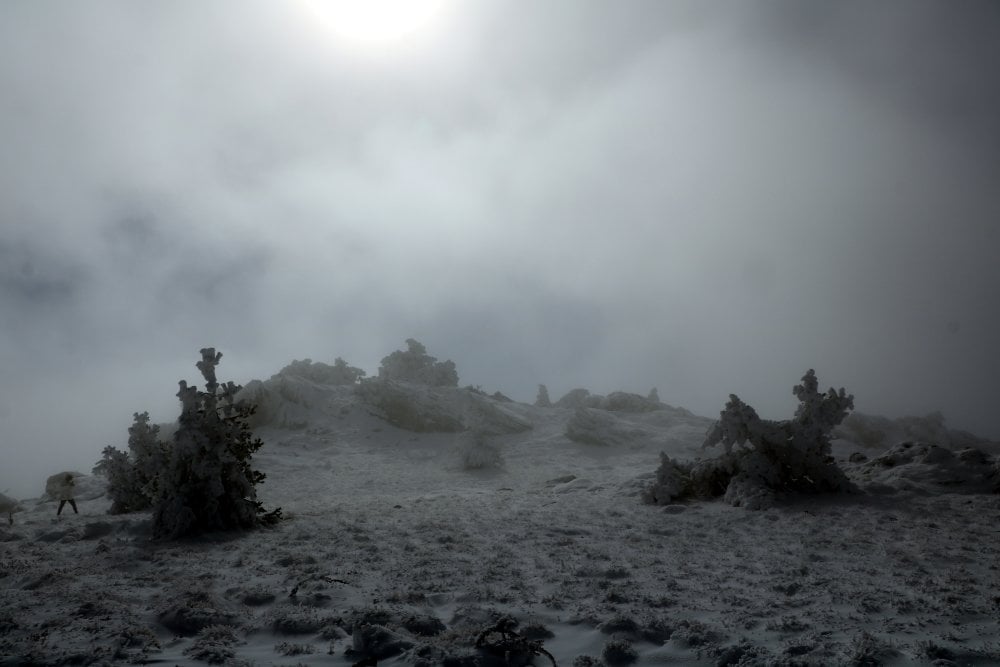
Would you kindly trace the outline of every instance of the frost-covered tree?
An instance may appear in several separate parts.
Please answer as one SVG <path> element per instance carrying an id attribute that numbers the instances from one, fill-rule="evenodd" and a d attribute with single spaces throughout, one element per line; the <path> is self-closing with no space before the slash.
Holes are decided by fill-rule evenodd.
<path id="1" fill-rule="evenodd" d="M 588 390 L 584 388 L 575 388 L 568 392 L 555 403 L 555 407 L 564 408 L 577 408 L 584 407 L 599 408 L 604 397 L 598 395 L 594 395 Z"/>
<path id="2" fill-rule="evenodd" d="M 537 407 L 544 407 L 542 408 L 552 407 L 552 405 L 546 385 L 542 384 L 538 384 L 538 391 L 534 405 Z"/>
<path id="3" fill-rule="evenodd" d="M 264 480 L 264 474 L 252 468 L 252 454 L 262 446 L 262 440 L 254 437 L 246 421 L 254 410 L 253 406 L 234 399 L 241 387 L 231 382 L 219 384 L 215 370 L 223 355 L 212 348 L 205 348 L 201 350 L 202 359 L 196 365 L 205 379 L 205 392 L 180 380 L 178 394 L 182 407 L 168 464 L 159 477 L 159 491 L 153 514 L 153 533 L 158 538 L 173 539 L 187 535 L 216 530 L 245 529 L 276 522 L 280 517 L 280 508 L 267 513 L 256 497 L 256 486 Z"/>
<path id="4" fill-rule="evenodd" d="M 151 508 L 158 495 L 158 477 L 165 468 L 170 454 L 169 445 L 159 439 L 160 425 L 150 424 L 148 412 L 134 413 L 134 423 L 128 430 L 128 454 L 110 446 L 104 449 L 102 461 L 96 467 L 108 477 L 108 494 L 112 501 L 109 513 L 116 514 L 146 510 Z"/>
<path id="5" fill-rule="evenodd" d="M 678 498 L 723 496 L 730 504 L 758 508 L 771 504 L 775 494 L 786 492 L 850 492 L 857 489 L 832 459 L 829 435 L 853 408 L 853 397 L 842 389 L 820 393 L 814 370 L 810 369 L 792 391 L 800 402 L 793 419 L 781 421 L 762 420 L 753 408 L 732 394 L 716 423 L 707 435 L 703 448 L 722 444 L 724 451 L 719 457 L 692 463 L 678 462 L 663 454 L 654 484 L 643 495 L 647 502 L 663 504 Z"/>
<path id="6" fill-rule="evenodd" d="M 412 338 L 406 340 L 408 348 L 406 352 L 398 350 L 393 352 L 381 360 L 381 365 L 379 371 L 379 378 L 385 380 L 394 380 L 434 386 L 458 387 L 458 375 L 454 362 L 450 361 L 438 362 L 436 358 L 427 354 L 425 346 Z"/>
<path id="7" fill-rule="evenodd" d="M 349 365 L 344 359 L 337 357 L 332 366 L 321 362 L 314 362 L 310 359 L 294 360 L 276 375 L 281 376 L 298 376 L 319 383 L 337 385 L 349 385 L 356 384 L 365 374 L 364 370 Z"/>

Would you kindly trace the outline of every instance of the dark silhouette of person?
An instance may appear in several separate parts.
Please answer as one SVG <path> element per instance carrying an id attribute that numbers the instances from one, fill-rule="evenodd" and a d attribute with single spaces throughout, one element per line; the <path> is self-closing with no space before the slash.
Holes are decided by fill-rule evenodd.
<path id="1" fill-rule="evenodd" d="M 75 483 L 72 475 L 67 473 L 59 488 L 59 498 L 60 502 L 57 511 L 57 516 L 61 515 L 64 506 L 68 502 L 72 508 L 75 514 L 79 513 L 74 497 L 75 491 Z"/>

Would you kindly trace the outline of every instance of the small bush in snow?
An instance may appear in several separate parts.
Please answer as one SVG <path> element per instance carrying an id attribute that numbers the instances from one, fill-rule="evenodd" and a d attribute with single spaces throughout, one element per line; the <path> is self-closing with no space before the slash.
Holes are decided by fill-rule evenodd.
<path id="1" fill-rule="evenodd" d="M 768 506 L 777 492 L 850 492 L 856 489 L 830 457 L 830 433 L 853 408 L 853 398 L 842 389 L 821 394 L 814 371 L 810 369 L 792 392 L 801 401 L 793 419 L 780 422 L 760 419 L 754 409 L 733 395 L 720 415 L 720 419 L 709 432 L 703 446 L 723 445 L 724 451 L 718 458 L 692 463 L 679 463 L 662 454 L 654 485 L 643 494 L 647 502 L 666 505 L 674 499 L 688 497 L 713 497 L 721 494 L 729 504 L 755 509 Z"/>
<path id="2" fill-rule="evenodd" d="M 458 376 L 454 362 L 450 361 L 438 362 L 436 358 L 428 355 L 425 346 L 413 338 L 405 340 L 408 346 L 407 351 L 396 351 L 382 359 L 378 378 L 386 380 L 393 380 L 433 386 L 441 386 L 458 387 Z"/>
<path id="3" fill-rule="evenodd" d="M 865 631 L 862 631 L 851 639 L 848 647 L 847 664 L 859 667 L 872 667 L 883 664 L 900 655 L 894 647 Z"/>
<path id="4" fill-rule="evenodd" d="M 128 454 L 110 446 L 104 448 L 102 461 L 96 466 L 108 479 L 108 495 L 113 501 L 108 513 L 115 514 L 149 510 L 158 496 L 158 476 L 165 467 L 170 455 L 170 446 L 159 438 L 160 426 L 149 424 L 149 413 L 134 413 L 134 423 L 129 429 Z"/>
<path id="5" fill-rule="evenodd" d="M 287 642 L 281 642 L 275 645 L 274 649 L 276 653 L 288 657 L 303 655 L 310 655 L 316 652 L 315 648 L 309 644 L 299 644 Z"/>
<path id="6" fill-rule="evenodd" d="M 194 660 L 206 662 L 210 664 L 223 664 L 236 657 L 234 646 L 240 641 L 235 629 L 225 625 L 215 625 L 204 628 L 198 635 L 192 645 L 184 649 L 184 654 Z"/>
<path id="7" fill-rule="evenodd" d="M 638 652 L 634 649 L 630 641 L 623 639 L 612 639 L 606 643 L 603 649 L 602 654 L 603 661 L 611 667 L 615 667 L 633 664 L 638 661 L 639 656 Z"/>
<path id="8" fill-rule="evenodd" d="M 479 429 L 470 429 L 457 436 L 456 441 L 459 463 L 463 470 L 477 470 L 502 467 L 503 461 L 500 449 L 490 438 L 488 434 Z"/>
<path id="9" fill-rule="evenodd" d="M 219 384 L 214 370 L 223 356 L 212 348 L 203 348 L 201 361 L 196 364 L 206 381 L 205 391 L 199 391 L 182 380 L 177 395 L 183 405 L 169 459 L 158 480 L 158 492 L 153 515 L 153 532 L 156 537 L 171 539 L 206 531 L 250 528 L 278 521 L 281 509 L 267 512 L 256 498 L 256 487 L 266 476 L 251 467 L 252 456 L 263 444 L 259 438 L 254 438 L 247 421 L 254 410 L 253 406 L 234 399 L 241 387 L 231 382 Z"/>

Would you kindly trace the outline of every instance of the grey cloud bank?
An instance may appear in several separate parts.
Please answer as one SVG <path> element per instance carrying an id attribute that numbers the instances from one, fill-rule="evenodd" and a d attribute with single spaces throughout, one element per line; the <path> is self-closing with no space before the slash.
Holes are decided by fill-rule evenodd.
<path id="1" fill-rule="evenodd" d="M 176 417 L 175 381 L 196 381 L 196 350 L 210 344 L 225 352 L 220 375 L 243 382 L 272 374 L 295 357 L 329 361 L 338 355 L 374 374 L 380 358 L 414 336 L 435 356 L 454 359 L 462 381 L 531 401 L 540 382 L 554 397 L 577 385 L 599 392 L 658 388 L 662 400 L 713 416 L 733 391 L 768 416 L 784 417 L 795 407 L 790 388 L 808 367 L 816 368 L 821 383 L 855 392 L 859 410 L 893 416 L 943 410 L 951 425 L 1000 439 L 996 408 L 1000 224 L 1000 96 L 993 74 L 1000 59 L 1000 17 L 994 3 L 769 3 L 555 2 L 529 8 L 498 2 L 454 3 L 428 40 L 372 53 L 341 47 L 291 2 L 5 4 L 0 13 L 0 310 L 0 438 L 0 490 L 36 495 L 50 470 L 90 467 L 105 444 L 122 444 L 133 412 L 147 410 L 162 422 Z"/>

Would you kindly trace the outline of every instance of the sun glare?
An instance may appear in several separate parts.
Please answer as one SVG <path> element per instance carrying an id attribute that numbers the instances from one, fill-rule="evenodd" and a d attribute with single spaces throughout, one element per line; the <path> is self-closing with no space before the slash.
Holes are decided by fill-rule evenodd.
<path id="1" fill-rule="evenodd" d="M 377 46 L 392 43 L 417 33 L 428 27 L 442 10 L 446 0 L 302 0 L 317 18 L 342 40 L 361 45 Z"/>

